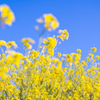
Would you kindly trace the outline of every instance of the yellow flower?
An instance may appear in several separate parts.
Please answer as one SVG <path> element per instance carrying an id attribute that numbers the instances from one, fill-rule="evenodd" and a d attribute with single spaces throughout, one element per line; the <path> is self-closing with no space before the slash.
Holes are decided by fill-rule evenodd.
<path id="1" fill-rule="evenodd" d="M 33 39 L 29 38 L 23 38 L 22 41 L 23 43 L 27 42 L 31 43 L 35 43 L 35 41 Z"/>
<path id="2" fill-rule="evenodd" d="M 51 47 L 49 48 L 54 48 L 55 47 L 57 43 L 55 38 L 49 37 L 48 40 L 48 48 Z"/>
<path id="3" fill-rule="evenodd" d="M 54 49 L 57 43 L 56 38 L 49 37 L 49 38 L 43 40 L 43 43 L 47 45 L 46 47 L 48 48 L 48 52 L 50 53 L 51 51 L 53 54 L 53 49 Z"/>
<path id="4" fill-rule="evenodd" d="M 65 39 L 67 39 L 68 41 L 69 34 L 66 29 L 62 30 L 59 30 L 59 33 L 63 33 L 60 35 L 56 37 L 59 38 L 63 41 Z"/>
<path id="5" fill-rule="evenodd" d="M 96 47 L 92 47 L 91 50 L 91 52 L 95 53 L 97 50 L 97 48 Z"/>
<path id="6" fill-rule="evenodd" d="M 11 23 L 15 21 L 15 17 L 13 13 L 9 7 L 10 6 L 8 6 L 4 4 L 5 5 L 1 5 L 0 8 L 1 15 L 2 21 L 6 24 L 10 26 L 13 24 Z"/>
<path id="7" fill-rule="evenodd" d="M 43 19 L 41 18 L 40 18 L 36 20 L 38 23 L 43 23 Z"/>
<path id="8" fill-rule="evenodd" d="M 37 58 L 39 55 L 39 51 L 35 51 L 34 49 L 28 53 L 32 53 L 32 57 L 33 57 Z"/>
<path id="9" fill-rule="evenodd" d="M 35 26 L 35 30 L 38 31 L 39 29 L 39 27 L 37 26 Z"/>
<path id="10" fill-rule="evenodd" d="M 70 66 L 71 65 L 73 61 L 73 57 L 69 54 L 64 54 L 62 55 L 66 57 L 65 61 L 69 62 Z"/>
<path id="11" fill-rule="evenodd" d="M 95 56 L 96 60 L 99 60 L 100 58 L 100 56 L 98 55 Z"/>
<path id="12" fill-rule="evenodd" d="M 63 31 L 61 30 L 57 31 L 60 33 Z"/>
<path id="13" fill-rule="evenodd" d="M 1 46 L 1 45 L 6 46 L 6 42 L 4 40 L 0 40 L 0 48 Z"/>
<path id="14" fill-rule="evenodd" d="M 14 62 L 15 66 L 16 66 L 20 64 L 20 59 L 24 58 L 22 57 L 24 56 L 20 53 L 15 53 L 14 56 Z"/>
<path id="15" fill-rule="evenodd" d="M 72 81 L 68 80 L 67 81 L 67 89 L 70 89 L 72 86 Z"/>
<path id="16" fill-rule="evenodd" d="M 68 40 L 69 34 L 66 29 L 61 32 L 64 33 L 66 40 L 67 38 Z"/>
<path id="17" fill-rule="evenodd" d="M 88 56 L 86 57 L 87 61 L 90 61 L 90 57 Z"/>
<path id="18" fill-rule="evenodd" d="M 35 42 L 33 39 L 29 38 L 23 38 L 22 41 L 23 42 L 25 47 L 27 48 L 25 49 L 31 49 L 33 47 L 29 44 L 32 43 L 34 44 Z"/>
<path id="19" fill-rule="evenodd" d="M 92 53 L 91 53 L 89 55 L 93 61 L 94 54 Z"/>
<path id="20" fill-rule="evenodd" d="M 81 58 L 81 55 L 79 54 L 75 54 L 75 58 L 74 56 L 75 60 L 76 64 Z"/>
<path id="21" fill-rule="evenodd" d="M 81 53 L 81 49 L 77 49 L 76 51 L 77 53 Z"/>
<path id="22" fill-rule="evenodd" d="M 45 28 L 47 28 L 50 32 L 53 28 L 53 30 L 59 27 L 59 23 L 55 17 L 51 14 L 45 14 L 43 15 L 45 23 Z"/>
<path id="23" fill-rule="evenodd" d="M 15 41 L 9 41 L 7 44 L 7 48 L 11 48 L 13 45 L 15 49 L 16 47 L 17 49 L 17 43 L 16 45 Z"/>
<path id="24" fill-rule="evenodd" d="M 43 39 L 43 43 L 46 44 L 49 42 L 45 39 Z"/>
<path id="25" fill-rule="evenodd" d="M 60 59 L 61 55 L 61 54 L 62 53 L 58 52 L 58 56 Z"/>

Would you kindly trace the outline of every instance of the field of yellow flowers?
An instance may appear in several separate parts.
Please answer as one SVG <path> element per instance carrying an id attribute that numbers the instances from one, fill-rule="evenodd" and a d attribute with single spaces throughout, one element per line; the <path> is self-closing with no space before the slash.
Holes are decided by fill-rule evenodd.
<path id="1" fill-rule="evenodd" d="M 22 40 L 23 44 L 23 48 L 26 54 L 22 54 L 16 51 L 13 49 L 17 48 L 17 44 L 13 41 L 5 42 L 7 41 L 1 40 L 0 41 L 0 48 L 2 53 L 0 55 L 0 100 L 100 100 L 100 68 L 97 66 L 100 64 L 98 60 L 100 59 L 100 55 L 94 55 L 97 49 L 94 47 L 92 47 L 88 55 L 85 60 L 81 60 L 81 50 L 77 49 L 75 53 L 67 54 L 61 54 L 59 51 L 55 56 L 55 54 L 54 50 L 58 43 L 61 43 L 58 41 L 63 41 L 69 37 L 69 34 L 66 29 L 59 30 L 59 34 L 58 36 L 48 37 L 47 39 L 43 39 L 43 42 L 42 40 L 45 30 L 51 31 L 59 27 L 59 23 L 57 19 L 51 14 L 44 14 L 42 18 L 37 19 L 38 24 L 39 23 L 44 23 L 44 30 L 41 32 L 39 42 L 39 46 L 38 50 L 36 50 L 32 49 L 32 44 L 36 42 L 33 39 L 29 38 L 23 38 Z M 14 14 L 9 7 L 10 6 L 4 5 L 0 5 L 0 22 L 1 28 L 6 24 L 11 26 L 12 24 L 15 20 Z M 38 30 L 38 26 L 36 26 L 35 29 Z"/>

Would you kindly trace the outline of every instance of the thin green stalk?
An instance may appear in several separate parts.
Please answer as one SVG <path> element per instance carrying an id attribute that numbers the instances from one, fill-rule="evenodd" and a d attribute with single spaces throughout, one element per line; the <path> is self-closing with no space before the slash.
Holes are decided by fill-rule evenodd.
<path id="1" fill-rule="evenodd" d="M 44 28 L 40 34 L 39 37 L 38 49 L 37 49 L 39 52 L 39 47 L 40 47 L 42 42 L 43 36 L 45 32 L 46 28 Z"/>

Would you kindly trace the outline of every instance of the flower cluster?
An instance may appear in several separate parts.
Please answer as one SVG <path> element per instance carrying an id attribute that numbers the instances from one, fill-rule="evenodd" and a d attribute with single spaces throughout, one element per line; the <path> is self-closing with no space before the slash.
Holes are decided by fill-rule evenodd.
<path id="1" fill-rule="evenodd" d="M 59 30 L 59 33 L 63 33 L 60 35 L 56 37 L 59 38 L 63 41 L 64 39 L 68 39 L 69 35 L 69 34 L 66 29 L 62 30 Z"/>
<path id="2" fill-rule="evenodd" d="M 15 18 L 13 13 L 10 9 L 9 6 L 8 6 L 4 4 L 5 5 L 0 5 L 0 13 L 1 17 L 0 15 L 1 26 L 4 24 L 6 24 L 10 26 L 13 24 L 11 23 L 15 21 Z"/>
<path id="3" fill-rule="evenodd" d="M 85 60 L 81 60 L 81 50 L 78 48 L 75 53 L 67 54 L 62 54 L 59 52 L 55 53 L 55 47 L 56 47 L 59 40 L 59 39 L 64 40 L 64 39 L 68 39 L 69 35 L 67 31 L 68 30 L 60 30 L 61 35 L 50 37 L 46 39 L 44 39 L 41 46 L 41 50 L 38 51 L 33 49 L 31 43 L 35 43 L 34 39 L 28 38 L 24 38 L 22 39 L 23 45 L 23 49 L 25 50 L 25 54 L 20 53 L 13 50 L 13 49 L 18 47 L 16 43 L 12 41 L 7 42 L 3 40 L 0 40 L 0 48 L 2 53 L 0 55 L 0 100 L 100 100 L 100 63 L 98 63 L 100 60 L 100 56 L 94 54 L 97 50 L 97 48 L 93 47 L 91 49 L 88 55 Z M 44 15 L 45 21 L 45 28 L 50 29 L 51 29 L 59 27 L 56 25 L 57 23 L 55 19 L 51 14 L 47 15 L 46 14 Z M 42 19 L 37 19 L 39 20 L 37 21 L 42 23 Z M 5 12 L 6 14 L 6 9 Z"/>
<path id="4" fill-rule="evenodd" d="M 45 14 L 43 15 L 43 18 L 39 18 L 39 19 L 37 19 L 37 22 L 42 23 L 44 22 L 45 23 L 45 28 L 50 31 L 53 30 L 59 27 L 59 23 L 56 18 L 52 14 Z M 43 19 L 44 18 L 44 19 Z"/>
<path id="5" fill-rule="evenodd" d="M 26 49 L 31 49 L 33 47 L 29 44 L 31 43 L 34 44 L 35 42 L 33 39 L 29 38 L 23 38 L 22 41 L 24 43 L 23 47 Z"/>
<path id="6" fill-rule="evenodd" d="M 12 51 L 11 49 L 7 48 L 6 53 L 2 52 L 0 59 L 0 97 L 1 99 L 16 100 L 22 100 L 20 99 L 27 100 L 32 100 L 32 98 L 41 100 L 69 100 L 91 100 L 91 99 L 95 100 L 99 100 L 100 96 L 100 79 L 99 81 L 100 75 L 100 69 L 97 62 L 100 58 L 99 54 L 95 56 L 93 50 L 94 52 L 95 47 L 91 48 L 91 51 L 85 60 L 81 60 L 81 50 L 79 49 L 76 50 L 76 53 L 66 54 L 62 54 L 58 52 L 57 55 L 54 55 L 54 49 L 57 44 L 57 37 L 50 37 L 46 39 L 44 39 L 43 44 L 44 44 L 41 51 L 40 52 L 33 49 L 29 51 L 30 50 L 27 51 L 26 55 L 16 52 Z M 12 45 L 16 47 L 14 41 L 6 43 L 6 42 L 2 40 L 0 41 L 1 49 L 4 46 L 8 47 Z M 23 41 L 25 46 L 28 48 L 25 44 L 26 43 L 33 43 L 33 39 L 25 38 L 21 41 Z M 53 54 L 49 52 L 53 50 Z M 46 48 L 45 50 L 43 49 Z"/>

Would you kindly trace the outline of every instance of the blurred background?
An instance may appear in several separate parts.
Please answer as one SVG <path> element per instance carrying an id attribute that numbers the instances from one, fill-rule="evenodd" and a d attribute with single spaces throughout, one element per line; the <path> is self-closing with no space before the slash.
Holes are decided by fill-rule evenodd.
<path id="1" fill-rule="evenodd" d="M 36 25 L 39 26 L 40 32 L 43 28 L 44 24 L 40 24 L 36 22 L 36 19 L 40 18 L 44 14 L 52 13 L 57 19 L 59 21 L 60 25 L 56 30 L 50 32 L 48 31 L 45 32 L 44 38 L 55 35 L 57 36 L 58 34 L 58 30 L 61 29 L 67 29 L 67 30 L 69 34 L 69 39 L 64 41 L 59 45 L 55 51 L 56 52 L 60 52 L 63 54 L 69 54 L 75 52 L 78 48 L 82 50 L 82 61 L 88 55 L 88 51 L 89 51 L 91 47 L 96 47 L 97 49 L 96 55 L 100 55 L 100 0 L 0 0 L 0 5 L 3 4 L 7 4 L 11 9 L 14 13 L 15 17 L 15 22 L 13 23 L 11 27 L 5 25 L 4 29 L 0 28 L 0 40 L 5 40 L 6 42 L 11 41 L 15 41 L 18 45 L 18 49 L 17 47 L 16 51 L 24 53 L 23 52 L 21 40 L 22 38 L 29 37 L 35 40 L 36 42 L 37 43 L 33 44 L 33 49 L 37 50 L 39 38 L 39 34 L 34 28 Z"/>

